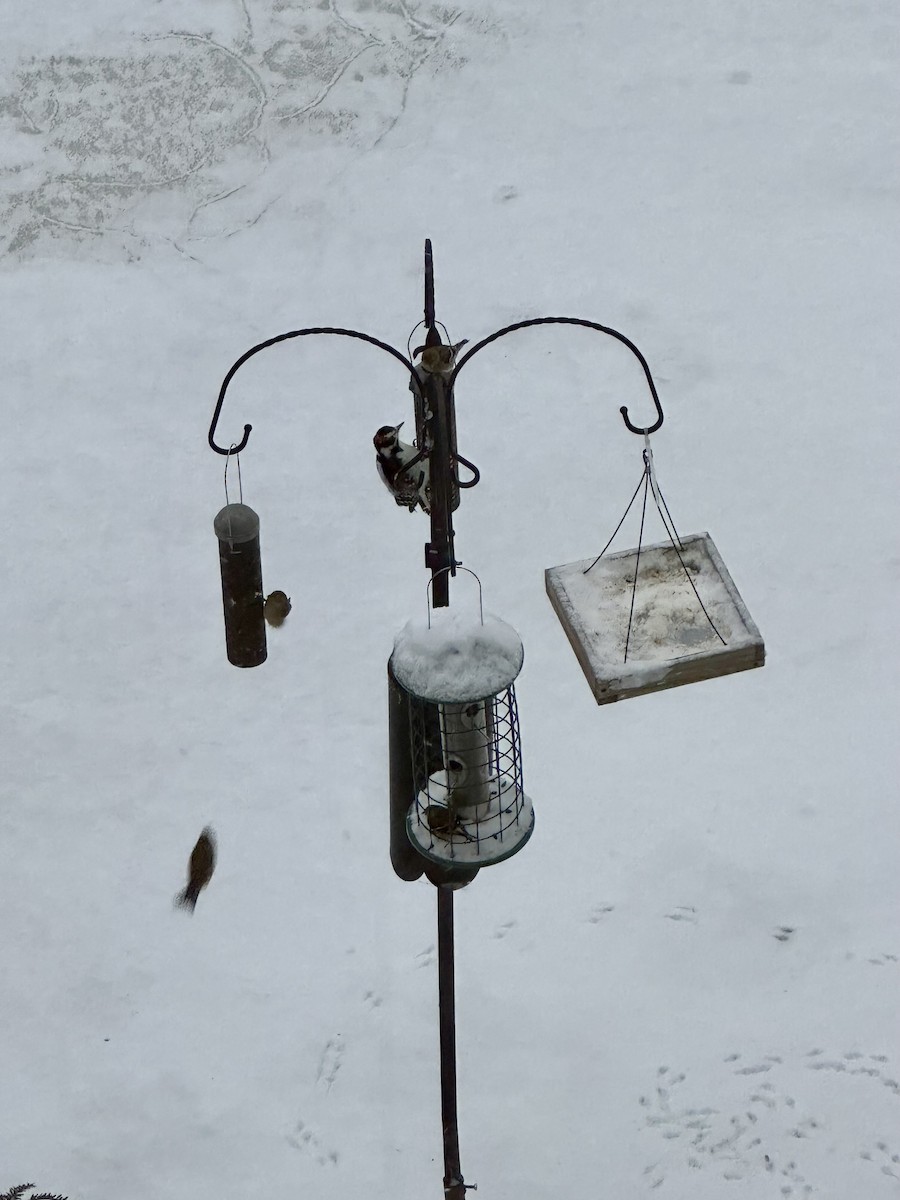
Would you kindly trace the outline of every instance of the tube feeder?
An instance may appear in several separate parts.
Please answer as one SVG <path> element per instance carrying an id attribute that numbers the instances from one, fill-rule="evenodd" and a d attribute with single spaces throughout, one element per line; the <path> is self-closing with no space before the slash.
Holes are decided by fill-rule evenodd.
<path id="1" fill-rule="evenodd" d="M 264 662 L 267 656 L 259 532 L 259 517 L 253 509 L 241 503 L 230 503 L 221 509 L 214 519 L 214 529 L 218 539 L 227 655 L 229 662 L 238 667 L 254 667 Z"/>

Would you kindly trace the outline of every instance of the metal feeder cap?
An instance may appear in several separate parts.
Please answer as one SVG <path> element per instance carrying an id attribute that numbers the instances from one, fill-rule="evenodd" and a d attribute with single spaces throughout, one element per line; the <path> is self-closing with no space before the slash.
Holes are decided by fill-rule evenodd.
<path id="1" fill-rule="evenodd" d="M 223 542 L 236 543 L 248 542 L 259 535 L 260 523 L 257 513 L 250 507 L 241 503 L 230 503 L 221 509 L 214 519 L 214 530 L 218 539 Z"/>

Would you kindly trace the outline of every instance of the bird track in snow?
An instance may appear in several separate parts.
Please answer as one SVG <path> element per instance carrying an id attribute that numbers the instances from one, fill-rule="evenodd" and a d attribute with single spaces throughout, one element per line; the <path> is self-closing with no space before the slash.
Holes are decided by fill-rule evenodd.
<path id="1" fill-rule="evenodd" d="M 298 1120 L 291 1134 L 287 1136 L 288 1143 L 296 1149 L 312 1157 L 317 1164 L 322 1167 L 331 1166 L 337 1167 L 341 1157 L 337 1150 L 324 1145 L 312 1126 L 302 1120 Z"/>
<path id="2" fill-rule="evenodd" d="M 893 1100 L 900 1092 L 887 1056 L 852 1050 L 834 1056 L 817 1047 L 800 1056 L 765 1055 L 746 1062 L 740 1053 L 731 1053 L 722 1061 L 726 1072 L 711 1085 L 713 1103 L 688 1103 L 698 1095 L 686 1072 L 675 1072 L 668 1066 L 658 1067 L 653 1087 L 639 1098 L 646 1129 L 661 1138 L 667 1150 L 644 1168 L 643 1177 L 652 1191 L 672 1180 L 680 1184 L 700 1170 L 713 1171 L 729 1182 L 769 1175 L 777 1183 L 779 1196 L 798 1199 L 818 1195 L 827 1178 L 827 1158 L 839 1154 L 859 1173 L 857 1194 L 875 1200 L 897 1194 L 879 1189 L 879 1178 L 891 1189 L 900 1179 L 900 1147 L 884 1137 L 871 1137 L 879 1129 L 894 1130 L 900 1115 Z M 805 1078 L 810 1073 L 835 1080 L 830 1088 L 812 1087 Z"/>
<path id="3" fill-rule="evenodd" d="M 323 1085 L 329 1091 L 334 1083 L 341 1068 L 345 1052 L 345 1048 L 341 1039 L 341 1035 L 337 1034 L 334 1038 L 329 1038 L 321 1052 L 318 1065 L 315 1082 Z"/>

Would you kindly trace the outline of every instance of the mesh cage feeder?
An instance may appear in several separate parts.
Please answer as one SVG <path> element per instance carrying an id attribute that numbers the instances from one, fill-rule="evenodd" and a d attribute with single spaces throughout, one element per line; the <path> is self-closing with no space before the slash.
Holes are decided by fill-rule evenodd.
<path id="1" fill-rule="evenodd" d="M 524 651 L 520 637 L 511 626 L 491 614 L 473 616 L 442 608 L 430 613 L 428 622 L 409 622 L 396 639 L 389 667 L 397 684 L 408 694 L 414 797 L 406 817 L 407 834 L 413 846 L 430 863 L 446 868 L 480 868 L 509 858 L 527 843 L 534 828 L 534 808 L 523 788 L 519 730 L 514 684 L 523 664 Z"/>
<path id="2" fill-rule="evenodd" d="M 253 667 L 263 663 L 267 657 L 258 514 L 244 503 L 229 503 L 219 511 L 214 520 L 214 529 L 219 542 L 219 550 L 227 655 L 229 662 L 238 667 Z"/>

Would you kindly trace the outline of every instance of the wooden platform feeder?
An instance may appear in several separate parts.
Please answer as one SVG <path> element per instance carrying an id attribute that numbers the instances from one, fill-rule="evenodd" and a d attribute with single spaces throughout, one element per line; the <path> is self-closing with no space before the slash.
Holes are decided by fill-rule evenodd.
<path id="1" fill-rule="evenodd" d="M 592 567 L 590 559 L 545 570 L 546 589 L 599 705 L 760 666 L 765 662 L 765 645 L 708 532 L 682 537 L 680 552 L 669 541 L 641 547 L 636 591 L 634 585 L 637 551 L 633 549 L 604 556 Z M 634 607 L 628 631 L 634 591 Z"/>

